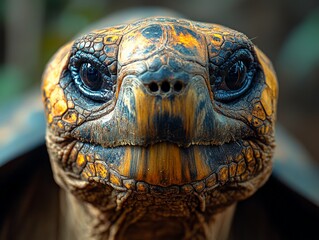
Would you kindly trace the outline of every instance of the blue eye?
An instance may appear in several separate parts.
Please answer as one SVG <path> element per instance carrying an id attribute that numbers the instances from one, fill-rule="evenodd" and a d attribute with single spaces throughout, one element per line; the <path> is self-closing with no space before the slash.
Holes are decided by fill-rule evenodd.
<path id="1" fill-rule="evenodd" d="M 96 91 L 101 90 L 103 82 L 103 80 L 99 71 L 93 66 L 89 63 L 83 63 L 80 68 L 79 74 L 82 81 L 89 90 Z"/>

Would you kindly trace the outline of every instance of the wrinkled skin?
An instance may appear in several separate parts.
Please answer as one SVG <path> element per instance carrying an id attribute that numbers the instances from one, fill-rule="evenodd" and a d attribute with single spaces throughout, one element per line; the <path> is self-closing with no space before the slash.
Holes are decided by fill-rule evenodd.
<path id="1" fill-rule="evenodd" d="M 149 18 L 129 24 L 94 31 L 62 47 L 48 65 L 43 77 L 43 98 L 47 122 L 47 144 L 56 181 L 66 192 L 78 215 L 89 219 L 85 226 L 75 225 L 75 235 L 94 239 L 111 238 L 153 238 L 194 239 L 208 238 L 206 223 L 210 222 L 214 215 L 236 202 L 252 195 L 267 179 L 271 172 L 271 163 L 274 147 L 274 126 L 277 96 L 277 80 L 269 60 L 245 35 L 219 25 L 194 22 L 181 19 L 165 18 Z M 88 66 L 93 67 L 89 73 Z"/>

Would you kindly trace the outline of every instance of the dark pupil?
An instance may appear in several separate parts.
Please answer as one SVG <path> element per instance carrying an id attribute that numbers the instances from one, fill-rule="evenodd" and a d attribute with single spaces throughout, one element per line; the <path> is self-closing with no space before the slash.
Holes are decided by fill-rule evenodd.
<path id="1" fill-rule="evenodd" d="M 241 61 L 239 61 L 233 65 L 232 66 L 229 70 L 227 75 L 225 79 L 225 82 L 227 86 L 230 90 L 236 90 L 240 89 L 244 85 L 246 77 L 246 69 L 247 71 L 245 64 Z"/>
<path id="2" fill-rule="evenodd" d="M 80 76 L 83 83 L 90 89 L 94 91 L 99 90 L 101 89 L 102 81 L 101 76 L 99 71 L 89 63 L 83 63 L 80 69 Z"/>

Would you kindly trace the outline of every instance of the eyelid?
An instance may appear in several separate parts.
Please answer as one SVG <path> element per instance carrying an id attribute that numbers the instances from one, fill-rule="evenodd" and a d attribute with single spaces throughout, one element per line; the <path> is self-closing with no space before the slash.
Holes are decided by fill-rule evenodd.
<path id="1" fill-rule="evenodd" d="M 251 52 L 247 49 L 240 49 L 236 51 L 220 66 L 220 70 L 222 71 L 226 71 L 231 67 L 237 62 L 239 61 L 243 61 L 245 65 L 253 62 L 254 60 L 254 58 Z M 248 65 L 247 67 L 249 67 Z"/>
<path id="2" fill-rule="evenodd" d="M 70 66 L 79 67 L 81 66 L 81 64 L 86 62 L 89 63 L 95 67 L 102 73 L 105 71 L 108 72 L 108 70 L 106 66 L 97 58 L 94 56 L 90 54 L 81 52 L 77 52 L 77 53 L 73 55 L 70 59 Z"/>

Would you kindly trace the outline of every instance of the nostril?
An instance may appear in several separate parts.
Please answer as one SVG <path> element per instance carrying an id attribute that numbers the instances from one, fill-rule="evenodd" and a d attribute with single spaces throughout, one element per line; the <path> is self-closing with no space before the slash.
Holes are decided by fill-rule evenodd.
<path id="1" fill-rule="evenodd" d="M 157 92 L 159 88 L 157 83 L 153 82 L 149 84 L 149 88 L 151 92 Z"/>
<path id="2" fill-rule="evenodd" d="M 178 81 L 173 85 L 175 86 L 173 86 L 175 91 L 178 92 L 180 92 L 182 90 L 183 86 L 183 84 L 179 81 Z"/>
<path id="3" fill-rule="evenodd" d="M 164 92 L 169 92 L 170 90 L 170 85 L 168 81 L 164 81 L 161 85 L 161 90 Z"/>

